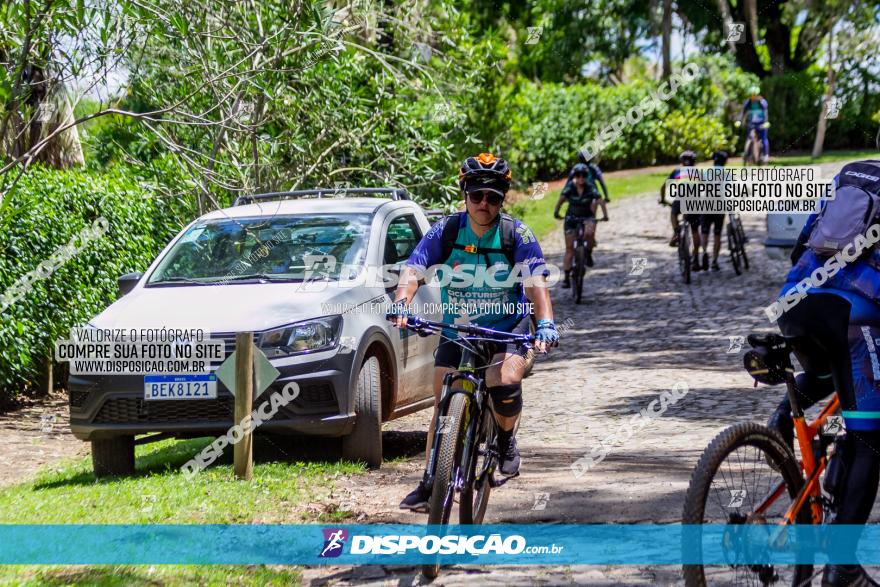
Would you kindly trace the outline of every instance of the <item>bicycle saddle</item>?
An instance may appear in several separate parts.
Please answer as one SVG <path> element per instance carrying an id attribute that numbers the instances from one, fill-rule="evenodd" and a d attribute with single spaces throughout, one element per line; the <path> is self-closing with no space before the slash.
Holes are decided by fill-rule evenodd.
<path id="1" fill-rule="evenodd" d="M 785 382 L 785 369 L 790 349 L 787 339 L 779 334 L 770 333 L 761 335 L 753 334 L 748 335 L 747 340 L 752 347 L 743 357 L 744 368 L 756 381 L 769 385 L 776 385 Z"/>

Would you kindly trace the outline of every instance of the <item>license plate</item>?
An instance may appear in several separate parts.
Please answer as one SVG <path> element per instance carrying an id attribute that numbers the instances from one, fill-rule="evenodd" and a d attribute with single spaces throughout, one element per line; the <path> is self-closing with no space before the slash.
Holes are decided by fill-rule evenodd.
<path id="1" fill-rule="evenodd" d="M 201 374 L 197 375 L 144 375 L 144 400 L 169 400 L 192 399 L 217 399 L 217 382 L 216 375 L 210 374 Z"/>

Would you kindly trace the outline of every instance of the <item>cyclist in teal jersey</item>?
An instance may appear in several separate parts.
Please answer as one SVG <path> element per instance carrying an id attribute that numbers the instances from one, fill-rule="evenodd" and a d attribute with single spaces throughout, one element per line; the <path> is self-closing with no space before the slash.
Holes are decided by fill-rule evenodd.
<path id="1" fill-rule="evenodd" d="M 396 326 L 405 327 L 410 304 L 422 278 L 426 276 L 430 267 L 440 267 L 437 274 L 445 285 L 440 295 L 444 306 L 444 322 L 453 324 L 460 315 L 456 308 L 477 308 L 476 317 L 467 312 L 471 324 L 518 333 L 527 332 L 531 316 L 528 304 L 532 304 L 537 324 L 535 349 L 542 353 L 559 339 L 545 277 L 549 275 L 541 249 L 533 232 L 524 224 L 500 213 L 502 204 L 510 185 L 511 173 L 506 161 L 486 153 L 465 160 L 459 175 L 459 185 L 465 197 L 466 211 L 451 215 L 436 223 L 415 248 L 402 272 L 391 313 L 397 315 Z M 512 345 L 497 345 L 485 378 L 495 407 L 500 457 L 499 472 L 508 478 L 518 475 L 521 460 L 514 436 L 514 431 L 522 409 L 521 383 L 526 363 Z M 435 410 L 445 375 L 458 368 L 461 356 L 461 346 L 443 339 L 436 353 L 434 377 Z M 431 491 L 424 479 L 399 505 L 403 509 L 422 511 L 427 509 Z M 475 276 L 485 270 L 493 279 L 458 280 L 454 276 L 468 273 Z M 435 418 L 433 417 L 427 440 L 427 454 L 432 444 Z M 456 333 L 449 331 L 443 335 L 452 338 Z M 445 279 L 448 271 L 453 277 L 450 282 Z"/>

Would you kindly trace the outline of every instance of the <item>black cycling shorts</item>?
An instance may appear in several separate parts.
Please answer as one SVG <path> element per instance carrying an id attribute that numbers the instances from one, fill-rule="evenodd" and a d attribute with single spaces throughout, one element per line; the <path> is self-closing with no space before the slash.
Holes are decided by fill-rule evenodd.
<path id="1" fill-rule="evenodd" d="M 684 221 L 688 223 L 692 227 L 699 228 L 701 221 L 701 214 L 684 214 Z M 672 215 L 677 216 L 681 214 L 681 204 L 680 199 L 673 199 L 671 206 L 671 211 Z"/>
<path id="2" fill-rule="evenodd" d="M 725 214 L 702 214 L 701 225 L 701 230 L 702 234 L 708 235 L 711 227 L 713 234 L 717 236 L 721 235 L 725 218 Z"/>
<path id="3" fill-rule="evenodd" d="M 460 366 L 462 350 L 460 345 L 452 341 L 442 339 L 435 354 L 435 367 L 446 367 L 456 369 Z M 522 348 L 517 351 L 517 345 L 513 344 L 499 343 L 488 343 L 492 350 L 492 354 L 502 353 L 513 354 L 518 352 L 522 355 L 524 355 Z M 526 315 L 509 331 L 516 334 L 524 334 L 528 332 L 531 315 Z"/>
<path id="4" fill-rule="evenodd" d="M 564 233 L 567 234 L 576 233 L 578 224 L 582 221 L 596 223 L 597 221 L 595 215 L 585 216 L 572 216 L 566 215 L 564 221 Z"/>

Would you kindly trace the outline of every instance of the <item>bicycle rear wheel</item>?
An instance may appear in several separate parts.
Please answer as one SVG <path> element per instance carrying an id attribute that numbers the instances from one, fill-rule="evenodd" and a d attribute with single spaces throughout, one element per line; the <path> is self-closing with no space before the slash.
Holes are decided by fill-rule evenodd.
<path id="1" fill-rule="evenodd" d="M 739 217 L 734 217 L 733 222 L 738 236 L 738 240 L 740 244 L 740 248 L 743 266 L 745 270 L 749 270 L 749 262 L 746 250 L 746 239 L 745 232 Z"/>
<path id="2" fill-rule="evenodd" d="M 443 424 L 437 428 L 443 430 L 441 439 L 436 461 L 434 479 L 429 508 L 428 525 L 448 525 L 453 507 L 457 480 L 460 475 L 459 466 L 470 399 L 466 394 L 455 393 L 450 400 Z M 435 578 L 439 572 L 439 563 L 423 565 L 422 574 L 429 578 Z"/>
<path id="3" fill-rule="evenodd" d="M 687 525 L 726 524 L 734 530 L 738 524 L 761 524 L 770 526 L 779 524 L 804 482 L 793 454 L 777 434 L 765 426 L 753 423 L 739 423 L 719 433 L 705 450 L 692 475 L 685 500 L 682 523 Z M 778 584 L 801 585 L 813 575 L 813 565 L 770 565 L 736 564 L 735 560 L 727 565 L 683 565 L 685 584 L 689 587 L 702 587 L 708 585 L 755 585 Z M 801 524 L 812 524 L 812 516 L 808 502 L 797 514 L 796 523 Z M 687 543 L 688 550 L 702 553 L 701 542 L 695 539 L 693 544 Z M 784 485 L 774 500 L 769 499 L 781 481 Z"/>
<path id="4" fill-rule="evenodd" d="M 742 275 L 741 260 L 741 245 L 733 222 L 729 222 L 727 228 L 727 235 L 728 245 L 731 261 L 736 275 Z"/>
<path id="5" fill-rule="evenodd" d="M 483 523 L 492 487 L 492 477 L 497 461 L 496 427 L 492 411 L 486 410 L 483 414 L 482 419 L 474 449 L 476 453 L 473 457 L 468 476 L 460 498 L 459 519 L 461 524 L 479 524 Z"/>
<path id="6" fill-rule="evenodd" d="M 679 268 L 685 284 L 691 284 L 691 241 L 690 228 L 686 220 L 683 220 L 683 224 L 680 228 L 680 234 L 678 250 L 679 260 Z"/>

